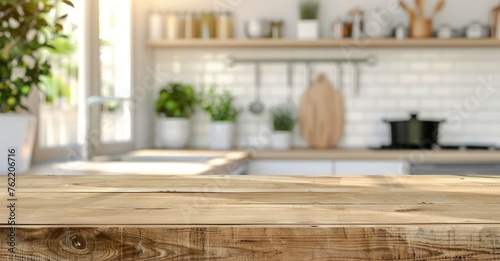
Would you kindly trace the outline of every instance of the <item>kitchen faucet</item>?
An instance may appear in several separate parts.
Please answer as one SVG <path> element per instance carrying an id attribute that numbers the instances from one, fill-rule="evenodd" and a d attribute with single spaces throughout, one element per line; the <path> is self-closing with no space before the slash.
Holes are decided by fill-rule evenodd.
<path id="1" fill-rule="evenodd" d="M 91 124 L 91 109 L 94 104 L 103 104 L 107 102 L 130 102 L 132 108 L 133 99 L 129 98 L 114 97 L 110 97 L 90 96 L 86 101 L 85 114 L 86 112 L 85 119 L 85 135 L 81 153 L 83 161 L 91 161 L 94 156 L 94 151 L 95 145 L 99 141 L 93 140 Z"/>

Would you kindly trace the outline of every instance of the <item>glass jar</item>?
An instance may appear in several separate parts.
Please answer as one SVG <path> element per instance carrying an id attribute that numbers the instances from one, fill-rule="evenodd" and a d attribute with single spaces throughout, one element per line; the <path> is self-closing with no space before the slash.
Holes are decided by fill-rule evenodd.
<path id="1" fill-rule="evenodd" d="M 201 14 L 200 23 L 200 35 L 202 39 L 208 39 L 215 38 L 216 34 L 215 29 L 215 18 L 213 13 L 211 12 L 205 12 Z"/>
<path id="2" fill-rule="evenodd" d="M 271 38 L 277 38 L 275 39 L 283 38 L 283 21 L 274 21 L 272 22 L 271 23 Z"/>
<path id="3" fill-rule="evenodd" d="M 170 40 L 174 40 L 182 38 L 181 37 L 181 25 L 180 21 L 179 14 L 178 14 L 174 12 L 169 12 L 165 14 L 165 25 L 164 27 L 165 31 L 164 35 L 166 39 Z"/>
<path id="4" fill-rule="evenodd" d="M 221 39 L 228 39 L 233 38 L 233 21 L 231 13 L 227 12 L 223 12 L 223 13 L 218 14 L 216 21 L 216 38 Z"/>
<path id="5" fill-rule="evenodd" d="M 183 28 L 183 37 L 186 39 L 190 39 L 199 38 L 199 31 L 198 33 L 199 25 L 199 21 L 197 16 L 196 13 L 189 13 L 189 12 L 184 15 Z"/>

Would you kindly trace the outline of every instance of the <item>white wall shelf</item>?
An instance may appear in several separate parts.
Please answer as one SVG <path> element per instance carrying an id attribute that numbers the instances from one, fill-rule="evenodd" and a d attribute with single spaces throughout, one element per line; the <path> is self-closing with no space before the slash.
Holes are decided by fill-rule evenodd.
<path id="1" fill-rule="evenodd" d="M 500 47 L 500 40 L 487 38 L 481 39 L 466 39 L 462 38 L 448 39 L 438 39 L 434 38 L 428 39 L 409 39 L 399 40 L 391 38 L 386 38 L 382 39 L 363 39 L 359 40 L 349 39 L 333 40 L 329 39 L 313 40 L 277 39 L 247 39 L 209 40 L 200 39 L 160 40 L 151 40 L 147 41 L 147 45 L 154 48 L 347 48 L 351 47 L 364 48 L 392 48 L 397 47 L 402 48 L 421 47 L 440 48 L 460 47 L 458 48 L 491 47 Z"/>

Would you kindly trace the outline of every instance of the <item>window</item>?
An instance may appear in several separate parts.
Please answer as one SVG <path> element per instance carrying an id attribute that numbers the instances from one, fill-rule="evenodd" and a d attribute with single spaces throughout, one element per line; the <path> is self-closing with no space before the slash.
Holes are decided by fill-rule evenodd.
<path id="1" fill-rule="evenodd" d="M 44 84 L 40 87 L 42 91 L 39 107 L 39 122 L 38 147 L 35 153 L 35 160 L 40 161 L 67 158 L 69 153 L 73 155 L 78 154 L 84 139 L 82 128 L 86 113 L 85 100 L 91 96 L 109 96 L 125 98 L 129 98 L 131 94 L 131 21 L 130 0 L 91 0 L 87 1 L 75 1 L 75 8 L 63 6 L 57 12 L 69 14 L 64 26 L 64 31 L 71 37 L 58 39 L 56 43 L 56 49 L 50 53 L 53 68 L 51 77 L 44 78 Z M 111 103 L 94 106 L 97 113 L 93 114 L 92 128 L 97 129 L 100 141 L 96 149 L 96 154 L 110 154 L 123 152 L 132 149 L 132 116 L 130 103 Z"/>

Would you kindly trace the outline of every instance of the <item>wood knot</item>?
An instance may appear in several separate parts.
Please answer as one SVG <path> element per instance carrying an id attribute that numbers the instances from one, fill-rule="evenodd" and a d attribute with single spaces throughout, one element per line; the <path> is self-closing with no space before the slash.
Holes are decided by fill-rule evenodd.
<path id="1" fill-rule="evenodd" d="M 140 256 L 140 255 L 144 254 L 144 248 L 140 242 L 136 248 L 136 254 Z"/>
<path id="2" fill-rule="evenodd" d="M 72 246 L 76 249 L 81 250 L 83 250 L 87 248 L 87 244 L 85 239 L 83 236 L 76 234 L 78 235 L 71 235 L 71 238 L 70 238 Z"/>

